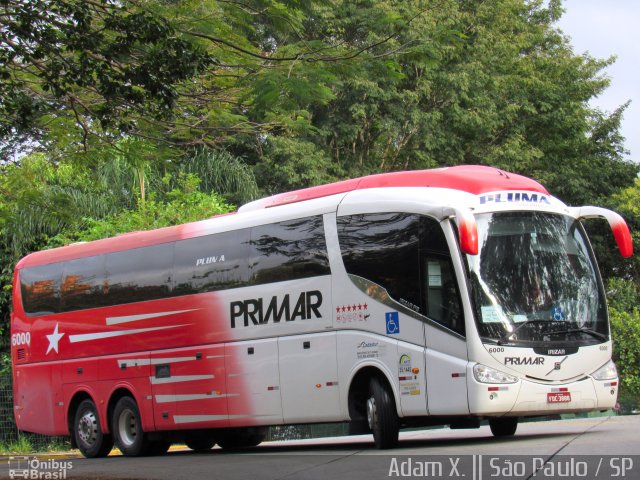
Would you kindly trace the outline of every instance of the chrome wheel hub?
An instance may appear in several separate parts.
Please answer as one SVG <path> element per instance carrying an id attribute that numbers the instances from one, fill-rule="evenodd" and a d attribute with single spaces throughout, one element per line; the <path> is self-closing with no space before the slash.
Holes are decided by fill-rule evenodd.
<path id="1" fill-rule="evenodd" d="M 88 446 L 92 446 L 96 443 L 98 435 L 98 431 L 97 418 L 94 412 L 90 411 L 86 411 L 80 419 L 78 423 L 78 434 L 79 438 L 84 444 Z"/>
<path id="2" fill-rule="evenodd" d="M 369 428 L 373 430 L 375 425 L 377 422 L 377 410 L 375 401 L 376 400 L 372 397 L 367 400 L 367 420 Z"/>
<path id="3" fill-rule="evenodd" d="M 128 447 L 134 444 L 138 435 L 137 419 L 133 412 L 128 409 L 122 411 L 118 419 L 118 427 L 120 439 L 124 446 Z"/>

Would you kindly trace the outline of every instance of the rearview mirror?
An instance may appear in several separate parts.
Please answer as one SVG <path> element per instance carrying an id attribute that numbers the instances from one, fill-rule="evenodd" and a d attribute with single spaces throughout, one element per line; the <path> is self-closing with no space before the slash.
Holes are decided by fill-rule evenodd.
<path id="1" fill-rule="evenodd" d="M 600 218 L 606 219 L 609 224 L 612 231 L 621 255 L 625 258 L 633 256 L 633 243 L 631 234 L 628 226 L 622 216 L 610 210 L 604 208 L 589 206 L 582 207 L 576 207 L 571 209 L 577 219 Z"/>
<path id="2" fill-rule="evenodd" d="M 474 216 L 470 210 L 455 208 L 455 219 L 459 234 L 460 246 L 462 253 L 473 255 L 478 255 L 478 235 L 477 224 Z"/>

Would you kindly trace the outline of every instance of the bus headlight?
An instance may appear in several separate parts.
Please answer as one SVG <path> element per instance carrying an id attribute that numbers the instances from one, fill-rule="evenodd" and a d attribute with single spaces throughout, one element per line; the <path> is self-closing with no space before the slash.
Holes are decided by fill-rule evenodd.
<path id="1" fill-rule="evenodd" d="M 603 366 L 591 374 L 592 377 L 597 380 L 610 380 L 618 377 L 617 369 L 613 361 L 611 359 Z"/>
<path id="2" fill-rule="evenodd" d="M 476 364 L 473 368 L 474 377 L 478 382 L 485 383 L 494 384 L 515 383 L 518 381 L 517 377 L 510 375 L 500 371 L 481 364 Z"/>

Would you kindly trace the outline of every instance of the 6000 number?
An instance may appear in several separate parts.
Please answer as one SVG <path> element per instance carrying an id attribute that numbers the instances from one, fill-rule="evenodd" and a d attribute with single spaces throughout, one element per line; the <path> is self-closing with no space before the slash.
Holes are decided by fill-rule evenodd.
<path id="1" fill-rule="evenodd" d="M 15 346 L 30 345 L 30 341 L 31 337 L 30 332 L 25 332 L 27 333 L 17 333 L 12 335 L 11 340 L 12 346 Z"/>

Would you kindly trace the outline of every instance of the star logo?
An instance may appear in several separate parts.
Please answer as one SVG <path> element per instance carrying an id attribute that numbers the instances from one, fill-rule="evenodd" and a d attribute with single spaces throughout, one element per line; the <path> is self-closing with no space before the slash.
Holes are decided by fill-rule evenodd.
<path id="1" fill-rule="evenodd" d="M 51 335 L 46 335 L 49 342 L 49 345 L 46 354 L 47 354 L 53 349 L 57 353 L 59 353 L 58 349 L 58 345 L 60 340 L 66 333 L 59 333 L 58 330 L 59 326 L 57 322 L 55 328 Z"/>

